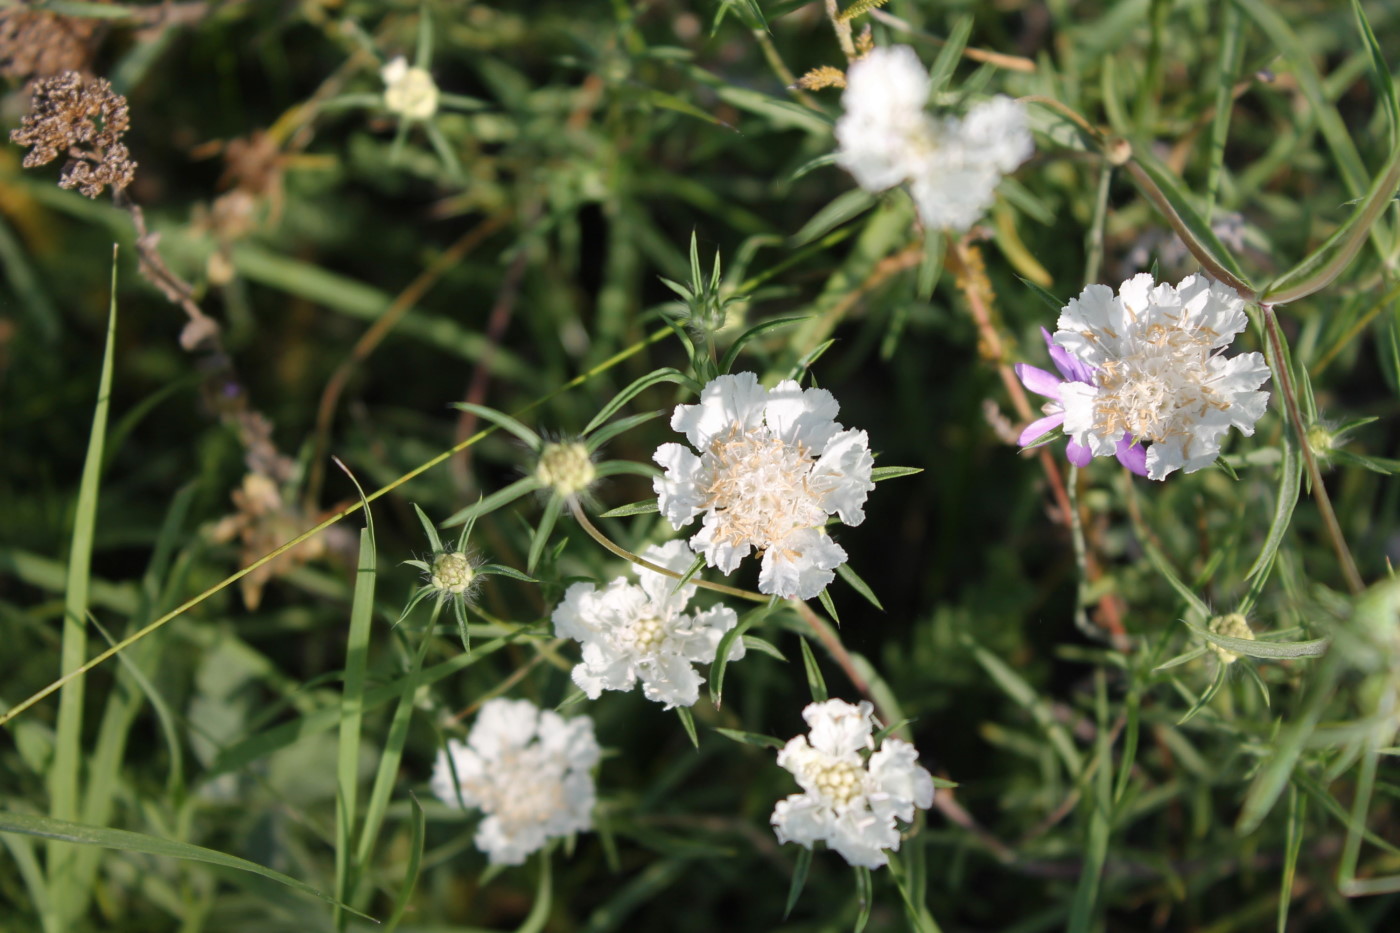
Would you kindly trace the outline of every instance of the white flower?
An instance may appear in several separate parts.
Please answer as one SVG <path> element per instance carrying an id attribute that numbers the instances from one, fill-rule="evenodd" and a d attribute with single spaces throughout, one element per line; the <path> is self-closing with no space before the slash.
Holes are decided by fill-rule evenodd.
<path id="1" fill-rule="evenodd" d="M 1140 274 L 1123 283 L 1117 296 L 1105 285 L 1089 285 L 1061 311 L 1054 342 L 1095 370 L 1092 382 L 1066 382 L 1061 388 L 1065 433 L 1099 457 L 1113 453 L 1126 433 L 1151 444 L 1146 453 L 1147 476 L 1159 481 L 1178 468 L 1189 473 L 1209 465 L 1219 456 L 1222 436 L 1233 426 L 1249 436 L 1267 406 L 1268 393 L 1258 389 L 1270 376 L 1262 354 L 1251 352 L 1226 359 L 1222 352 L 1247 325 L 1243 299 L 1226 285 L 1190 275 L 1177 286 L 1155 285 L 1149 274 Z"/>
<path id="2" fill-rule="evenodd" d="M 785 380 L 770 390 L 760 385 L 753 372 L 719 376 L 704 387 L 699 404 L 677 406 L 670 423 L 673 429 L 684 432 L 700 456 L 680 444 L 662 444 L 652 458 L 667 471 L 653 480 L 661 513 L 678 529 L 703 513 L 702 529 L 689 540 L 692 548 L 725 573 L 733 572 L 754 547 L 763 552 L 758 588 L 763 593 L 805 599 L 816 596 L 833 580 L 835 570 L 848 556 L 825 532 L 827 517 L 836 513 L 846 525 L 857 525 L 864 519 L 863 504 L 870 488 L 873 463 L 865 431 L 843 429 L 834 419 L 840 407 L 829 392 Z"/>
<path id="3" fill-rule="evenodd" d="M 824 841 L 853 865 L 877 869 L 888 862 L 887 850 L 899 849 L 900 833 L 896 820 L 911 822 L 916 808 L 927 809 L 932 803 L 934 788 L 931 774 L 917 763 L 917 753 L 911 744 L 895 738 L 885 738 L 881 748 L 863 761 L 859 751 L 873 748 L 873 706 L 866 700 L 857 705 L 834 699 L 808 705 L 802 713 L 811 730 L 809 736 L 793 737 L 778 754 L 778 764 L 793 774 L 804 791 L 777 802 L 770 821 L 780 842 L 795 842 L 810 848 L 817 841 Z"/>
<path id="4" fill-rule="evenodd" d="M 721 638 L 738 623 L 735 611 L 721 605 L 693 613 L 684 612 L 697 587 L 690 584 L 673 593 L 677 580 L 643 568 L 637 568 L 640 586 L 619 577 L 601 591 L 590 583 L 572 583 L 552 617 L 558 636 L 576 639 L 582 644 L 583 661 L 573 669 L 572 679 L 593 700 L 604 690 L 630 690 L 640 678 L 645 697 L 670 707 L 693 705 L 698 699 L 702 677 L 691 664 L 713 662 Z M 683 574 L 691 565 L 691 554 L 683 541 L 672 541 L 663 546 L 651 546 L 641 556 L 651 562 Z M 742 658 L 746 649 L 738 638 L 730 647 L 729 660 Z"/>
<path id="5" fill-rule="evenodd" d="M 591 815 L 596 797 L 590 770 L 601 756 L 590 719 L 583 716 L 565 719 L 553 711 L 541 710 L 526 700 L 493 699 L 483 705 L 466 743 L 450 739 L 436 760 L 431 786 L 435 795 L 449 805 L 480 809 L 485 815 L 474 839 L 477 848 L 486 853 L 492 864 L 519 865 L 550 838 L 591 829 Z"/>
<path id="6" fill-rule="evenodd" d="M 929 77 L 914 51 L 906 45 L 875 49 L 850 67 L 842 100 L 845 112 L 835 126 L 838 164 L 850 171 L 863 188 L 876 192 L 907 182 L 923 223 L 930 228 L 969 229 L 993 202 L 995 189 L 1002 176 L 1014 170 L 1032 154 L 1033 146 L 1023 105 L 1003 95 L 973 106 L 964 118 L 935 118 L 924 110 L 930 90 Z"/>
<path id="7" fill-rule="evenodd" d="M 434 115 L 438 107 L 439 91 L 432 77 L 425 69 L 409 66 L 401 55 L 381 67 L 381 77 L 385 84 L 384 103 L 387 110 L 410 120 L 426 120 Z"/>

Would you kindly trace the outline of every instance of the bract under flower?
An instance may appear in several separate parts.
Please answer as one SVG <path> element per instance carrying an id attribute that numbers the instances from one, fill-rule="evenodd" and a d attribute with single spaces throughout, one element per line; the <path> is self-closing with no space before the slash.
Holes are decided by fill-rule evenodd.
<path id="1" fill-rule="evenodd" d="M 640 679 L 645 697 L 670 707 L 694 705 L 703 679 L 692 665 L 713 662 L 721 639 L 738 621 L 736 613 L 723 605 L 692 613 L 684 612 L 697 587 L 689 584 L 674 592 L 676 579 L 638 567 L 639 586 L 619 577 L 601 590 L 591 583 L 572 583 L 552 617 L 558 635 L 578 640 L 583 646 L 583 661 L 573 669 L 573 681 L 593 700 L 604 690 L 630 690 Z M 640 556 L 653 563 L 684 574 L 693 558 L 683 541 L 650 547 Z M 735 639 L 728 655 L 731 661 L 744 657 L 743 641 Z"/>
<path id="2" fill-rule="evenodd" d="M 1143 273 L 1123 283 L 1117 295 L 1104 285 L 1089 285 L 1062 310 L 1053 342 L 1094 371 L 1092 381 L 1069 381 L 1059 386 L 1066 434 L 1096 457 L 1115 453 L 1127 435 L 1151 443 L 1144 458 L 1148 477 L 1161 480 L 1177 468 L 1189 473 L 1212 464 L 1220 453 L 1221 439 L 1231 426 L 1250 436 L 1267 405 L 1268 393 L 1258 389 L 1270 376 L 1263 356 L 1255 351 L 1227 359 L 1222 352 L 1247 325 L 1243 299 L 1226 285 L 1190 275 L 1177 286 L 1154 284 L 1152 277 Z"/>
<path id="3" fill-rule="evenodd" d="M 860 751 L 873 748 L 873 706 L 867 700 L 855 705 L 836 699 L 809 704 L 802 713 L 810 728 L 809 735 L 792 738 L 778 754 L 778 764 L 793 773 L 805 793 L 792 795 L 776 804 L 771 821 L 780 842 L 796 842 L 810 848 L 818 841 L 824 841 L 853 865 L 876 869 L 888 862 L 888 851 L 898 851 L 901 833 L 896 821 L 911 822 L 916 808 L 927 809 L 932 803 L 934 787 L 930 773 L 918 764 L 914 746 L 897 738 L 886 738 L 880 748 L 863 761 Z"/>
<path id="4" fill-rule="evenodd" d="M 551 710 L 540 710 L 527 700 L 492 699 L 483 705 L 466 743 L 450 739 L 436 761 L 431 784 L 434 794 L 448 805 L 480 809 L 485 815 L 473 841 L 493 864 L 517 865 L 552 838 L 590 829 L 595 790 L 590 770 L 601 757 L 590 718 L 579 716 L 567 720 Z"/>
<path id="5" fill-rule="evenodd" d="M 806 599 L 816 596 L 834 579 L 834 569 L 847 560 L 846 552 L 832 541 L 823 527 L 833 513 L 850 526 L 864 520 L 863 504 L 870 488 L 873 465 L 866 432 L 844 428 L 833 419 L 840 408 L 828 391 L 812 388 L 804 390 L 793 380 L 785 380 L 770 390 L 762 386 L 752 372 L 717 377 L 704 387 L 699 404 L 678 406 L 670 422 L 673 429 L 684 432 L 698 454 L 677 443 L 661 445 L 653 459 L 667 471 L 653 481 L 661 512 L 677 529 L 703 515 L 701 530 L 689 540 L 692 548 L 725 573 L 733 572 L 754 547 L 762 552 L 759 592 Z"/>
<path id="6" fill-rule="evenodd" d="M 875 49 L 850 67 L 842 100 L 845 113 L 836 123 L 837 160 L 866 190 L 879 191 L 907 182 L 922 220 L 927 227 L 965 230 L 973 225 L 993 202 L 995 189 L 1003 175 L 1012 171 L 1029 157 L 1034 149 L 1022 104 L 1001 95 L 971 107 L 964 118 L 935 118 L 925 110 L 930 88 L 929 76 L 913 50 L 906 45 Z"/>

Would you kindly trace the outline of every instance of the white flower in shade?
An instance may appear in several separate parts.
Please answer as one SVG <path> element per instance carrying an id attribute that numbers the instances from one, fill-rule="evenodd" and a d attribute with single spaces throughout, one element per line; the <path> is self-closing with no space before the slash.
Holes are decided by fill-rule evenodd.
<path id="1" fill-rule="evenodd" d="M 1012 171 L 1029 157 L 1034 149 L 1023 105 L 1002 95 L 973 106 L 961 120 L 955 117 L 934 118 L 925 108 L 930 88 L 929 76 L 913 50 L 905 45 L 875 49 L 850 67 L 842 100 L 844 113 L 834 128 L 838 144 L 837 160 L 866 190 L 879 191 L 907 182 L 923 223 L 928 227 L 965 230 L 972 226 L 993 202 L 995 189 L 1003 175 Z"/>
<path id="2" fill-rule="evenodd" d="M 778 764 L 794 775 L 804 791 L 777 802 L 770 821 L 780 842 L 795 842 L 812 849 L 814 842 L 823 841 L 853 865 L 877 869 L 888 862 L 887 851 L 900 848 L 900 832 L 896 821 L 911 822 L 916 808 L 925 809 L 931 805 L 935 787 L 930 773 L 917 763 L 917 753 L 911 744 L 896 738 L 885 738 L 880 749 L 863 760 L 861 751 L 873 748 L 873 707 L 867 700 L 855 705 L 836 699 L 807 705 L 802 714 L 811 729 L 809 735 L 792 738 L 778 754 Z"/>
<path id="3" fill-rule="evenodd" d="M 589 717 L 566 718 L 524 700 L 492 699 L 483 705 L 465 744 L 451 739 L 436 760 L 431 786 L 435 795 L 449 805 L 480 809 L 485 816 L 473 840 L 492 864 L 517 865 L 552 838 L 590 829 L 596 790 L 590 771 L 601 755 Z"/>
<path id="4" fill-rule="evenodd" d="M 827 518 L 834 514 L 850 526 L 864 520 L 863 505 L 870 488 L 873 463 L 866 432 L 843 428 L 834 419 L 840 407 L 829 392 L 785 380 L 770 390 L 762 386 L 752 372 L 718 376 L 703 388 L 699 404 L 677 406 L 670 423 L 673 429 L 683 432 L 698 453 L 674 443 L 660 446 L 653 458 L 666 472 L 654 480 L 660 512 L 678 529 L 703 514 L 702 527 L 689 541 L 692 548 L 725 573 L 733 572 L 753 548 L 762 552 L 759 588 L 761 593 L 805 599 L 818 595 L 834 578 L 834 569 L 847 560 L 846 552 L 825 533 Z"/>
<path id="5" fill-rule="evenodd" d="M 439 91 L 431 75 L 423 68 L 409 66 L 401 55 L 381 67 L 381 77 L 385 84 L 384 101 L 385 108 L 393 113 L 410 120 L 426 120 L 433 116 L 438 107 Z"/>
<path id="6" fill-rule="evenodd" d="M 583 661 L 573 669 L 573 681 L 593 700 L 604 690 L 630 690 L 640 679 L 645 697 L 670 707 L 694 705 L 703 679 L 692 664 L 713 662 L 722 636 L 737 625 L 737 613 L 723 605 L 692 613 L 684 612 L 697 587 L 689 584 L 674 593 L 676 579 L 638 567 L 639 586 L 619 577 L 600 590 L 591 583 L 572 583 L 552 617 L 558 636 L 576 639 L 582 644 Z M 648 561 L 683 574 L 692 563 L 692 554 L 683 541 L 648 548 L 641 556 Z M 733 640 L 728 660 L 741 659 L 746 651 L 741 639 Z"/>
<path id="7" fill-rule="evenodd" d="M 1149 274 L 1140 274 L 1123 283 L 1117 295 L 1107 286 L 1089 285 L 1061 311 L 1054 343 L 1094 370 L 1091 382 L 1067 381 L 1060 388 L 1065 434 L 1096 456 L 1114 454 L 1125 434 L 1150 444 L 1146 453 L 1147 476 L 1160 481 L 1177 468 L 1190 473 L 1214 463 L 1220 452 L 1222 438 L 1232 426 L 1249 436 L 1267 406 L 1268 392 L 1259 390 L 1270 374 L 1262 354 L 1253 351 L 1227 359 L 1222 352 L 1247 325 L 1243 299 L 1226 285 L 1190 275 L 1177 286 L 1155 283 Z"/>

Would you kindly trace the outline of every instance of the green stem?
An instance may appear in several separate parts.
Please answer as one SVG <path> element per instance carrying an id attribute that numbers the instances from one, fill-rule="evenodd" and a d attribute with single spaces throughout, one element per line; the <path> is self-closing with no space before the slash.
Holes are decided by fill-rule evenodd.
<path id="1" fill-rule="evenodd" d="M 1271 346 L 1277 365 L 1275 374 L 1284 403 L 1285 410 L 1300 448 L 1309 474 L 1311 486 L 1327 533 L 1335 551 L 1348 586 L 1354 595 L 1366 589 L 1345 540 L 1307 437 L 1307 429 L 1300 412 L 1289 368 L 1290 357 L 1284 352 L 1284 345 L 1272 304 L 1261 303 L 1260 307 L 1264 318 L 1266 334 Z"/>

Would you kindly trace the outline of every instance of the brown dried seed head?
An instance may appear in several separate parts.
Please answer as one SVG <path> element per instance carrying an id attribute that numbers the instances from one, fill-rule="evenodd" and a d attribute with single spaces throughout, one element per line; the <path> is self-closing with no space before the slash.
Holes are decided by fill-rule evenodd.
<path id="1" fill-rule="evenodd" d="M 0 75 L 20 81 L 57 74 L 63 71 L 85 71 L 103 31 L 103 20 L 93 17 L 72 17 L 50 12 L 29 9 L 22 5 L 0 9 Z"/>
<path id="2" fill-rule="evenodd" d="M 65 154 L 69 161 L 61 172 L 60 187 L 75 188 L 88 197 L 95 199 L 108 185 L 119 191 L 131 182 L 136 166 L 121 138 L 129 127 L 129 108 L 124 97 L 115 93 L 106 79 L 86 78 L 73 70 L 35 82 L 31 110 L 22 120 L 22 125 L 11 132 L 11 141 L 31 147 L 23 162 L 24 167 L 41 166 Z"/>

